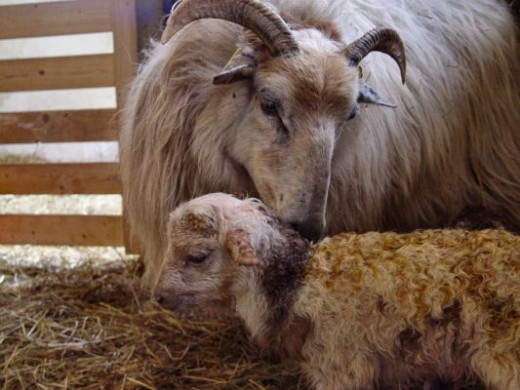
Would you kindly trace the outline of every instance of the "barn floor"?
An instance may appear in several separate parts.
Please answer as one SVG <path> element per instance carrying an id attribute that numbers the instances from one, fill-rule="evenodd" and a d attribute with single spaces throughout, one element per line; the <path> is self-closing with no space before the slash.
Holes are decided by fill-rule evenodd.
<path id="1" fill-rule="evenodd" d="M 0 388 L 5 389 L 72 389 L 159 389 L 303 389 L 296 371 L 266 358 L 248 341 L 242 328 L 236 320 L 228 318 L 216 320 L 180 320 L 169 313 L 143 303 L 137 298 L 138 260 L 130 259 L 100 266 L 85 264 L 69 269 L 50 267 L 22 267 L 0 262 L 0 363 Z"/>

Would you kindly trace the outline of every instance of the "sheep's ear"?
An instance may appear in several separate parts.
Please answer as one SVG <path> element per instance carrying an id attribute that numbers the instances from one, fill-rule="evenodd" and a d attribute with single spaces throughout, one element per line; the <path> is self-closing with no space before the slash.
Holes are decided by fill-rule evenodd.
<path id="1" fill-rule="evenodd" d="M 222 72 L 215 76 L 212 83 L 216 85 L 229 84 L 253 77 L 257 68 L 257 63 L 252 53 L 245 53 L 242 49 L 238 49 L 231 58 L 222 71 Z"/>
<path id="2" fill-rule="evenodd" d="M 384 106 L 387 107 L 396 108 L 397 106 L 381 97 L 377 92 L 365 83 L 361 81 L 358 98 L 358 102 Z"/>
<path id="3" fill-rule="evenodd" d="M 225 245 L 232 259 L 237 263 L 242 265 L 255 266 L 260 266 L 262 263 L 260 259 L 257 256 L 254 249 L 251 244 L 249 234 L 245 231 L 241 229 L 234 229 L 229 232 L 226 238 Z"/>

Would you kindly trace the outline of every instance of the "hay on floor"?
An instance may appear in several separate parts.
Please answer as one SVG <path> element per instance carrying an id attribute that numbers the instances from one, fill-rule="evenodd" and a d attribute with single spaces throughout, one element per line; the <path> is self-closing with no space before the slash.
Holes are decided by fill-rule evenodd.
<path id="1" fill-rule="evenodd" d="M 142 301 L 138 297 L 139 272 L 140 263 L 136 258 L 130 258 L 119 262 L 101 265 L 96 262 L 72 268 L 23 266 L 0 261 L 0 389 L 253 389 L 308 390 L 296 364 L 278 362 L 265 356 L 249 339 L 238 319 L 229 317 L 212 320 L 181 320 L 168 312 Z M 477 384 L 464 389 L 482 389 Z"/>
<path id="2" fill-rule="evenodd" d="M 85 265 L 74 269 L 44 269 L 35 267 L 19 268 L 0 262 L 0 388 L 5 389 L 254 389 L 305 389 L 296 368 L 270 361 L 251 343 L 239 322 L 235 319 L 181 321 L 170 313 L 140 302 L 137 296 L 137 260 L 128 260 L 103 268 Z"/>
<path id="3" fill-rule="evenodd" d="M 286 363 L 282 364 L 265 356 L 248 338 L 246 332 L 236 318 L 225 317 L 217 320 L 181 320 L 170 313 L 138 299 L 139 265 L 138 259 L 129 259 L 103 266 L 85 264 L 75 268 L 22 267 L 0 261 L 0 389 L 255 389 L 308 390 L 295 364 Z M 464 389 L 480 389 L 480 386 L 469 386 Z"/>

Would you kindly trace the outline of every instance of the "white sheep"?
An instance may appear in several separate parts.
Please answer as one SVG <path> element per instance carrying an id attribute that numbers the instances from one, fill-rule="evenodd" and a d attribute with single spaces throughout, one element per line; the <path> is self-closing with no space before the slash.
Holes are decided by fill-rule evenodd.
<path id="1" fill-rule="evenodd" d="M 122 115 L 124 124 L 121 133 L 121 162 L 125 209 L 133 231 L 142 245 L 146 271 L 144 284 L 153 282 L 158 259 L 162 259 L 168 213 L 183 201 L 215 191 L 255 193 L 285 221 L 294 225 L 301 234 L 314 238 L 343 231 L 400 230 L 442 226 L 469 206 L 485 206 L 493 210 L 503 210 L 520 229 L 520 60 L 516 25 L 504 0 L 264 0 L 183 0 L 172 14 L 164 34 L 165 45 L 155 44 L 142 66 Z M 366 101 L 398 107 L 393 109 L 366 105 Z M 369 84 L 390 102 L 386 102 L 371 91 Z"/>
<path id="2" fill-rule="evenodd" d="M 310 383 L 317 389 L 415 388 L 422 383 L 427 390 L 437 380 L 459 382 L 475 374 L 490 390 L 520 390 L 520 238 L 504 231 L 425 230 L 406 234 L 386 233 L 342 234 L 312 245 L 269 213 L 261 202 L 252 199 L 240 200 L 226 194 L 210 194 L 185 203 L 171 214 L 168 229 L 168 246 L 156 292 L 157 301 L 169 308 L 180 312 L 198 306 L 212 308 L 235 304 L 237 313 L 262 347 L 272 349 L 285 356 L 301 360 Z"/>

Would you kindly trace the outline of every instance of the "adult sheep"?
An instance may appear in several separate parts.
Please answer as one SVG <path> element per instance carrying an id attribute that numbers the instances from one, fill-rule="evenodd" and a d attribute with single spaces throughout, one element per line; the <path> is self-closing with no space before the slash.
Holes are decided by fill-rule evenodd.
<path id="1" fill-rule="evenodd" d="M 309 238 L 341 231 L 402 230 L 443 225 L 470 205 L 507 210 L 514 225 L 520 227 L 520 61 L 514 21 L 506 5 L 498 0 L 465 1 L 339 0 L 183 0 L 172 14 L 163 36 L 163 45 L 155 44 L 133 85 L 123 116 L 121 139 L 121 163 L 123 187 L 129 222 L 142 247 L 146 268 L 145 285 L 155 280 L 150 264 L 162 260 L 168 214 L 182 201 L 214 191 L 257 193 L 268 206 Z M 374 90 L 396 105 L 395 109 L 363 104 L 368 101 L 390 106 Z M 406 64 L 400 36 L 406 45 Z"/>

